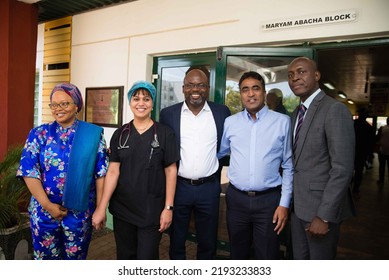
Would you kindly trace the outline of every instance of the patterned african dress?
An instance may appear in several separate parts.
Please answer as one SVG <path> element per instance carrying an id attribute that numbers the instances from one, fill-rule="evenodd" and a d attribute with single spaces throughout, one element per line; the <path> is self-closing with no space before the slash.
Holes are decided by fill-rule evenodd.
<path id="1" fill-rule="evenodd" d="M 34 255 L 34 259 L 86 259 L 92 231 L 91 220 L 92 215 L 95 209 L 96 193 L 95 179 L 106 175 L 108 162 L 106 144 L 103 135 L 101 135 L 98 150 L 96 156 L 96 162 L 89 195 L 88 209 L 84 212 L 68 209 L 68 215 L 61 221 L 55 220 L 39 203 L 33 196 L 29 205 L 30 222 L 33 239 Z M 50 201 L 57 204 L 62 204 L 62 200 L 70 153 L 75 134 L 79 122 L 77 119 L 72 126 L 64 128 L 55 121 L 51 123 L 42 125 L 31 130 L 25 144 L 21 159 L 19 168 L 17 172 L 17 176 L 35 178 L 40 180 L 45 191 Z"/>

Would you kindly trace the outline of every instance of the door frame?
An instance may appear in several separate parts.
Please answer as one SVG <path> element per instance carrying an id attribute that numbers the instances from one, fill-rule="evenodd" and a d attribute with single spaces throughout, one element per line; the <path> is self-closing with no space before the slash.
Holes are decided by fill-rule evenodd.
<path id="1" fill-rule="evenodd" d="M 182 67 L 198 65 L 210 65 L 210 92 L 209 99 L 214 102 L 215 82 L 216 56 L 216 52 L 205 52 L 203 53 L 197 53 L 178 55 L 168 56 L 154 57 L 153 62 L 153 83 L 157 90 L 157 96 L 156 101 L 154 107 L 158 109 L 152 111 L 152 117 L 157 120 L 159 119 L 159 113 L 161 105 L 162 72 L 163 68 L 176 67 Z"/>

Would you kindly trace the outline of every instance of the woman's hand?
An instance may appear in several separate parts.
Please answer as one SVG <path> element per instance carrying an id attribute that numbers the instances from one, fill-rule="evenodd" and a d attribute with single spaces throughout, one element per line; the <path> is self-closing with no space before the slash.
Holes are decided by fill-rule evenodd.
<path id="1" fill-rule="evenodd" d="M 99 230 L 105 227 L 106 221 L 106 214 L 105 207 L 103 210 L 103 207 L 97 207 L 92 217 L 92 226 L 97 230 Z"/>
<path id="2" fill-rule="evenodd" d="M 171 210 L 164 209 L 161 214 L 160 219 L 160 225 L 159 232 L 161 232 L 161 233 L 170 227 L 171 223 L 172 223 L 173 211 Z"/>
<path id="3" fill-rule="evenodd" d="M 62 221 L 62 220 L 66 215 L 67 217 L 68 210 L 64 207 L 61 205 L 53 203 L 50 202 L 46 207 L 46 209 L 49 213 L 55 220 Z"/>

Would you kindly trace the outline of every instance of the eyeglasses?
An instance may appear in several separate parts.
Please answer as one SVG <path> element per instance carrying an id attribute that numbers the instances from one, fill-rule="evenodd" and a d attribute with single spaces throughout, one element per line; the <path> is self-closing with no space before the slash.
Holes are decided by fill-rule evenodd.
<path id="1" fill-rule="evenodd" d="M 198 88 L 200 90 L 204 90 L 210 87 L 206 84 L 184 84 L 184 89 L 187 90 L 191 90 L 195 88 Z"/>
<path id="2" fill-rule="evenodd" d="M 59 107 L 63 109 L 67 109 L 70 103 L 71 104 L 76 104 L 73 102 L 62 102 L 60 103 L 55 103 L 49 104 L 50 109 L 54 110 L 58 108 Z"/>

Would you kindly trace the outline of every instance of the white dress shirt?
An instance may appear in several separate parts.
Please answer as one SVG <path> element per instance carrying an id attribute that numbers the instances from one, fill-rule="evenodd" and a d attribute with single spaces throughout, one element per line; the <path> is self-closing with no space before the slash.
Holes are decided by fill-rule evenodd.
<path id="1" fill-rule="evenodd" d="M 300 103 L 306 107 L 305 115 L 304 113 L 304 119 L 307 114 L 309 107 L 313 100 L 319 93 L 321 90 L 320 88 L 317 90 L 310 96 L 304 101 L 306 102 L 302 102 Z M 297 125 L 298 123 L 298 121 L 296 120 L 294 128 L 294 134 L 293 132 L 294 137 L 295 137 Z"/>
<path id="2" fill-rule="evenodd" d="M 184 101 L 181 112 L 180 135 L 180 140 L 181 144 L 180 151 L 181 158 L 178 173 L 179 176 L 190 179 L 197 179 L 209 176 L 216 172 L 219 166 L 217 155 L 217 131 L 215 121 L 211 110 L 207 102 L 204 105 L 203 109 L 196 115 L 191 112 Z"/>

